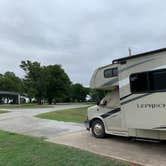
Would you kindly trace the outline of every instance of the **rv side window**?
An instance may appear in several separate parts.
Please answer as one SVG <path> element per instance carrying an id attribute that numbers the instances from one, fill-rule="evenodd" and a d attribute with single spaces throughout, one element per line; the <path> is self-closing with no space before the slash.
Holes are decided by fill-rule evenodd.
<path id="1" fill-rule="evenodd" d="M 150 91 L 153 91 L 166 90 L 166 69 L 162 69 L 164 70 L 160 70 L 149 72 L 149 77 L 150 87 Z"/>
<path id="2" fill-rule="evenodd" d="M 130 79 L 130 84 L 131 92 L 133 93 L 137 93 L 152 92 L 166 90 L 166 69 L 164 69 L 160 70 L 150 71 L 142 73 L 131 74 Z"/>
<path id="3" fill-rule="evenodd" d="M 141 73 L 133 74 L 130 76 L 130 78 L 131 92 L 134 93 L 139 93 L 143 92 L 148 91 L 148 75 L 146 71 L 145 73 Z"/>
<path id="4" fill-rule="evenodd" d="M 118 68 L 110 68 L 112 69 L 108 69 L 104 70 L 104 77 L 107 78 L 113 77 L 118 75 Z"/>

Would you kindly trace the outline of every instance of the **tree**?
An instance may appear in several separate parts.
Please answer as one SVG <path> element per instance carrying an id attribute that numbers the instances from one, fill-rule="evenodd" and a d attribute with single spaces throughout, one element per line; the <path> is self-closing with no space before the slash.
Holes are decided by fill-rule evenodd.
<path id="1" fill-rule="evenodd" d="M 4 75 L 0 74 L 0 90 L 7 91 L 12 91 L 22 93 L 23 91 L 23 81 L 12 72 L 6 72 Z"/>
<path id="2" fill-rule="evenodd" d="M 44 68 L 42 67 L 41 66 L 39 62 L 32 62 L 28 60 L 26 61 L 22 61 L 20 67 L 25 71 L 26 75 L 24 80 L 25 90 L 26 92 L 29 96 L 31 98 L 35 97 L 37 100 L 38 104 L 41 104 L 46 94 L 46 84 L 44 72 Z"/>
<path id="3" fill-rule="evenodd" d="M 61 102 L 65 101 L 68 97 L 69 95 L 69 91 L 71 83 L 71 82 L 68 76 L 65 72 L 60 65 L 50 65 L 45 67 L 46 79 L 47 84 L 46 91 L 46 96 L 48 100 L 49 104 L 52 104 L 53 100 L 56 102 Z"/>
<path id="4" fill-rule="evenodd" d="M 71 91 L 70 89 L 71 93 L 71 100 L 73 101 L 82 102 L 86 100 L 86 97 L 89 92 L 89 89 L 82 86 L 81 84 L 77 83 L 75 85 L 74 83 L 71 87 Z"/>
<path id="5" fill-rule="evenodd" d="M 25 71 L 26 75 L 24 81 L 25 88 L 30 97 L 35 97 L 40 105 L 42 103 L 40 102 L 44 99 L 48 100 L 49 104 L 52 104 L 53 100 L 56 102 L 62 101 L 63 102 L 69 95 L 70 84 L 71 84 L 70 80 L 68 76 L 65 72 L 61 67 L 60 65 L 56 65 L 42 66 L 37 62 L 26 61 L 22 61 L 20 67 Z"/>

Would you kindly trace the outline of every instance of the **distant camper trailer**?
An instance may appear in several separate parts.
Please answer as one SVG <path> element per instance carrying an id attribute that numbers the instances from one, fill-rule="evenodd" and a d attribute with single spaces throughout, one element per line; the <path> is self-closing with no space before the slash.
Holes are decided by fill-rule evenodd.
<path id="1" fill-rule="evenodd" d="M 86 123 L 87 129 L 91 129 L 94 136 L 100 138 L 105 136 L 105 134 L 110 134 L 129 137 L 137 137 L 144 138 L 166 140 L 166 48 L 162 49 L 156 50 L 122 58 L 113 60 L 112 64 L 102 67 L 98 68 L 94 73 L 91 79 L 90 86 L 94 89 L 107 90 L 111 90 L 111 93 L 109 93 L 102 99 L 98 105 L 88 108 L 88 120 Z"/>

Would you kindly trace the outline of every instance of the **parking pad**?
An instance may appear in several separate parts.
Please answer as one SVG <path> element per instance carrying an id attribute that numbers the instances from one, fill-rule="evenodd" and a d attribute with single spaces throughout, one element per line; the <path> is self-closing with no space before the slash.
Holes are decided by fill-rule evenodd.
<path id="1" fill-rule="evenodd" d="M 132 163 L 132 165 L 138 165 L 157 166 L 165 166 L 166 164 L 166 156 L 165 158 L 166 150 L 166 143 L 143 142 L 141 141 L 132 141 L 127 138 L 121 137 L 117 137 L 113 136 L 108 138 L 103 139 L 99 139 L 95 138 L 87 131 L 82 131 L 80 132 L 70 133 L 53 138 L 49 139 L 48 140 L 48 141 L 60 144 L 62 144 L 78 148 L 84 150 L 88 151 L 104 156 L 123 161 L 130 163 Z"/>

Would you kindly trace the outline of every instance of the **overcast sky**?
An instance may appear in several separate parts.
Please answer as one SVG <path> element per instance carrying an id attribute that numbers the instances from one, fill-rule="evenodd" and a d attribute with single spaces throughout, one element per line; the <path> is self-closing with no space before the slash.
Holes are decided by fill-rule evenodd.
<path id="1" fill-rule="evenodd" d="M 102 65 L 110 64 L 112 60 L 119 57 L 123 57 L 128 55 L 128 46 L 132 49 L 133 54 L 160 48 L 166 47 L 166 3 L 162 0 L 155 1 L 149 0 L 0 0 L 0 73 L 4 73 L 6 71 L 14 71 L 18 76 L 23 77 L 23 73 L 19 67 L 20 61 L 29 59 L 33 61 L 40 61 L 42 65 L 53 64 L 61 64 L 70 77 L 73 82 L 79 82 L 87 86 L 89 85 L 89 81 L 94 70 L 96 68 Z"/>

